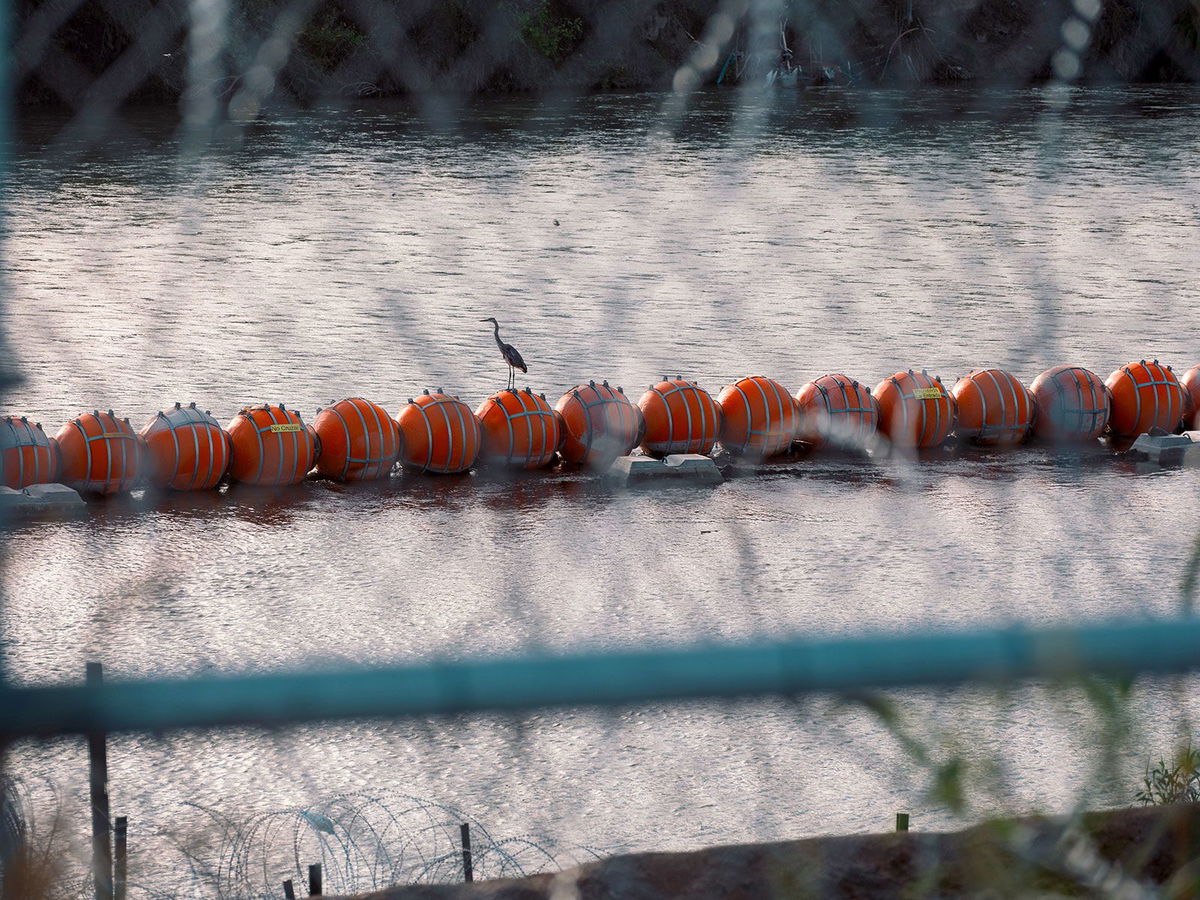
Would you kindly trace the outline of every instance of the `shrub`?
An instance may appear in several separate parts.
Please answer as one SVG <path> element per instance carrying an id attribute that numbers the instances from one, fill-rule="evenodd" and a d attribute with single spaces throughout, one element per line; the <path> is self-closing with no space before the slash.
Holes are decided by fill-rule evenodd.
<path id="1" fill-rule="evenodd" d="M 1143 787 L 1136 795 L 1136 800 L 1144 805 L 1180 802 L 1195 802 L 1200 800 L 1200 751 L 1189 746 L 1178 752 L 1172 765 L 1160 758 L 1152 769 L 1148 765 L 1143 781 Z"/>
<path id="2" fill-rule="evenodd" d="M 580 44 L 584 30 L 584 22 L 580 17 L 567 15 L 552 5 L 551 0 L 541 0 L 538 4 L 519 18 L 521 36 L 525 43 L 557 66 Z"/>
<path id="3" fill-rule="evenodd" d="M 312 17 L 298 36 L 297 43 L 312 62 L 325 72 L 331 72 L 357 49 L 366 43 L 366 37 L 359 29 L 342 17 L 339 9 L 326 4 Z"/>

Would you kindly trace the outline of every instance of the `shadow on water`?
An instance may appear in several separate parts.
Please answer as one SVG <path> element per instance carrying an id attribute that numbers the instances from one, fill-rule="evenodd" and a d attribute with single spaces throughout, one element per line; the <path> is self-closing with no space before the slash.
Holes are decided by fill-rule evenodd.
<path id="1" fill-rule="evenodd" d="M 493 511 L 527 512 L 550 503 L 589 506 L 605 505 L 623 494 L 672 493 L 713 489 L 686 483 L 657 483 L 629 488 L 595 470 L 561 463 L 538 470 L 515 470 L 489 466 L 458 475 L 434 475 L 398 470 L 383 481 L 345 483 L 314 476 L 296 485 L 271 487 L 227 483 L 212 491 L 177 492 L 147 489 L 124 495 L 86 497 L 88 517 L 98 523 L 116 524 L 152 515 L 182 520 L 235 519 L 259 526 L 291 525 L 315 508 L 343 509 L 364 515 L 396 509 L 463 511 L 478 507 Z M 1110 438 L 1090 443 L 1058 446 L 1034 441 L 1017 447 L 988 447 L 953 443 L 891 459 L 852 450 L 798 447 L 784 456 L 755 462 L 724 459 L 720 464 L 727 482 L 767 485 L 773 481 L 806 480 L 855 487 L 869 486 L 930 488 L 947 477 L 1003 481 L 1037 480 L 1074 481 L 1090 476 L 1168 474 L 1175 470 L 1141 463 L 1124 455 L 1133 441 Z M 4 526 L 11 531 L 43 519 L 8 521 Z"/>
<path id="2" fill-rule="evenodd" d="M 782 92 L 763 92 L 711 87 L 696 92 L 672 139 L 701 150 L 781 138 L 809 145 L 835 147 L 846 141 L 907 145 L 915 136 L 943 125 L 961 129 L 964 139 L 994 140 L 994 128 L 1023 130 L 1038 123 L 1049 109 L 1069 120 L 1119 120 L 1127 127 L 1111 131 L 1113 139 L 1139 141 L 1145 136 L 1137 123 L 1193 114 L 1200 89 L 1175 84 L 1119 88 L 1075 88 L 1065 107 L 1042 87 L 1018 91 L 967 87 L 927 87 L 917 91 L 824 87 Z M 548 109 L 544 98 L 519 96 L 470 98 L 463 101 L 453 128 L 439 128 L 421 117 L 418 105 L 404 98 L 364 98 L 353 103 L 278 112 L 255 121 L 232 139 L 213 145 L 207 153 L 213 159 L 270 159 L 317 152 L 323 147 L 361 144 L 365 153 L 376 153 L 381 144 L 402 148 L 418 140 L 426 152 L 452 153 L 466 143 L 488 152 L 534 147 L 544 150 L 564 142 L 616 144 L 643 139 L 669 96 L 661 93 L 592 94 Z M 45 172 L 48 177 L 136 186 L 148 182 L 173 182 L 188 174 L 177 165 L 180 138 L 177 106 L 160 104 L 134 104 L 124 113 L 122 131 L 81 149 L 80 164 Z M 52 147 L 69 154 L 70 148 L 55 144 L 73 117 L 55 109 L 23 109 L 17 125 L 17 167 Z M 95 157 L 116 162 L 99 170 L 86 162 Z M 137 148 L 136 162 L 129 161 L 130 148 Z"/>

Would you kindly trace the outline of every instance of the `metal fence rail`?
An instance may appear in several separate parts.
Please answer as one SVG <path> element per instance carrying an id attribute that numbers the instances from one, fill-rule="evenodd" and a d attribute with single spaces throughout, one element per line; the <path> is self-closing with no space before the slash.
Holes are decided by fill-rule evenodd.
<path id="1" fill-rule="evenodd" d="M 0 689 L 0 739 L 102 731 L 161 731 L 178 728 L 247 725 L 274 726 L 324 720 L 510 711 L 559 706 L 612 706 L 673 700 L 795 694 L 1088 675 L 1124 676 L 1180 673 L 1200 668 L 1200 620 L 1122 620 L 1076 627 L 998 629 L 862 636 L 828 639 L 516 658 L 405 667 L 179 680 L 150 680 L 71 686 Z"/>

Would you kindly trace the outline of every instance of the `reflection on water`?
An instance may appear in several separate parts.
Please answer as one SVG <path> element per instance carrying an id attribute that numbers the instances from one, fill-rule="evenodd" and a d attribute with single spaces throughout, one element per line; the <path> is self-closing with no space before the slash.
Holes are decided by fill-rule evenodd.
<path id="1" fill-rule="evenodd" d="M 97 156 L 54 144 L 56 122 L 29 120 L 8 187 L 6 327 L 26 381 L 4 398 L 5 412 L 34 414 L 51 428 L 83 409 L 112 407 L 138 424 L 176 399 L 212 408 L 220 420 L 264 397 L 309 410 L 340 396 L 370 396 L 393 412 L 421 388 L 442 385 L 474 404 L 507 375 L 481 316 L 495 314 L 530 366 L 528 382 L 551 398 L 592 377 L 623 385 L 631 397 L 669 370 L 714 390 L 745 373 L 766 373 L 792 390 L 822 373 L 841 370 L 871 384 L 900 369 L 927 367 L 947 381 L 979 365 L 1004 365 L 1027 381 L 1052 364 L 1072 361 L 1104 375 L 1131 359 L 1156 357 L 1181 368 L 1200 361 L 1194 294 L 1200 267 L 1200 101 L 1185 90 L 1080 91 L 1060 116 L 1038 91 L 982 94 L 797 91 L 763 99 L 703 93 L 673 135 L 656 130 L 659 96 L 599 96 L 553 112 L 532 101 L 479 101 L 454 129 L 430 132 L 403 104 L 281 116 L 255 126 L 241 143 L 180 163 L 168 115 L 135 112 L 129 144 Z M 1170 614 L 1195 525 L 1195 471 L 1140 472 L 1099 446 L 1073 455 L 1028 448 L 876 461 L 817 455 L 735 473 L 720 487 L 625 492 L 579 471 L 398 478 L 378 486 L 307 483 L 280 493 L 237 487 L 212 494 L 111 499 L 81 522 L 32 522 L 2 534 L 4 664 L 20 682 L 78 680 L 86 659 L 103 659 L 113 677 L 395 661 L 594 646 L 1015 621 L 1067 622 L 1119 613 Z M 168 827 L 185 799 L 262 811 L 373 785 L 450 803 L 514 833 L 540 827 L 561 838 L 602 846 L 669 846 L 885 827 L 895 809 L 911 809 L 928 828 L 952 818 L 926 801 L 891 740 L 860 715 L 813 700 L 802 707 L 773 702 L 614 712 L 566 711 L 523 718 L 121 739 L 114 750 L 114 802 L 152 830 Z M 986 746 L 1010 747 L 1012 804 L 1063 806 L 1087 786 L 1080 763 L 1094 747 L 1062 698 L 1030 689 L 1006 704 L 973 694 L 911 694 L 918 709 Z M 80 748 L 70 742 L 18 751 L 17 766 L 79 783 Z M 1147 685 L 1136 712 L 1156 749 L 1183 705 L 1171 692 Z"/>

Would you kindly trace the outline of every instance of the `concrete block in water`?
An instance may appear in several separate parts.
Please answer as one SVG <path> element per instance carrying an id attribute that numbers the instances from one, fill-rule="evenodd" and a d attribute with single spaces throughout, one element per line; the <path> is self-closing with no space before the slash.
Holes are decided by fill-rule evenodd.
<path id="1" fill-rule="evenodd" d="M 34 504 L 34 501 L 23 492 L 4 486 L 0 486 L 0 521 L 10 514 L 24 511 Z"/>
<path id="2" fill-rule="evenodd" d="M 723 478 L 715 462 L 711 458 L 698 454 L 672 454 L 665 457 L 664 464 L 675 471 L 675 476 L 701 483 L 722 483 Z"/>
<path id="3" fill-rule="evenodd" d="M 626 456 L 618 458 L 611 466 L 608 474 L 611 479 L 619 481 L 627 485 L 644 484 L 661 481 L 684 482 L 703 484 L 721 483 L 724 479 L 713 460 L 697 454 L 675 454 L 660 460 L 645 456 Z"/>
<path id="4" fill-rule="evenodd" d="M 1163 465 L 1181 465 L 1189 455 L 1194 461 L 1196 451 L 1200 451 L 1200 444 L 1196 444 L 1187 433 L 1180 435 L 1157 435 L 1141 434 L 1130 448 L 1129 453 L 1138 458 L 1143 458 L 1154 464 Z"/>
<path id="5" fill-rule="evenodd" d="M 63 484 L 51 483 L 53 484 L 39 484 L 30 486 L 23 491 L 34 506 L 43 509 L 67 510 L 71 509 L 80 510 L 85 509 L 85 503 L 78 492 Z"/>

